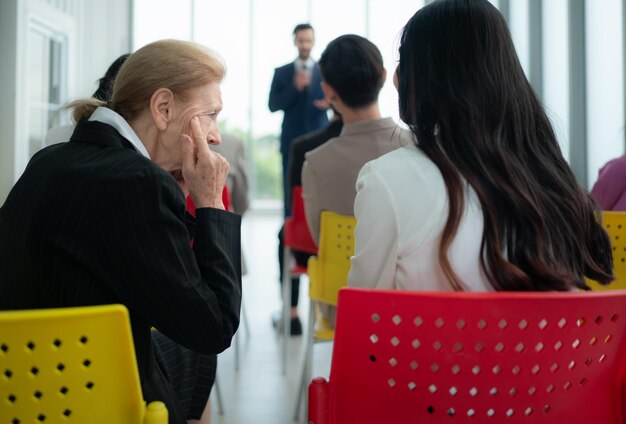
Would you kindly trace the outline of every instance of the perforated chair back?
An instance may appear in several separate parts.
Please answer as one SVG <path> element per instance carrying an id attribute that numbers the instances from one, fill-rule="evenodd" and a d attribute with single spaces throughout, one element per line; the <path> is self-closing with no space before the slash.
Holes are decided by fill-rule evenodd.
<path id="1" fill-rule="evenodd" d="M 392 423 L 397 424 L 423 422 L 512 423 L 621 423 L 624 418 L 624 367 L 626 359 L 626 291 L 559 293 L 429 293 L 364 290 L 345 288 L 340 292 L 337 322 L 329 385 L 319 378 L 310 385 L 309 423 Z"/>
<path id="2" fill-rule="evenodd" d="M 610 285 L 601 285 L 594 281 L 590 281 L 589 284 L 593 290 L 605 290 L 626 289 L 626 212 L 602 211 L 602 220 L 603 226 L 611 239 L 614 269 L 613 271 L 616 278 Z"/>
<path id="3" fill-rule="evenodd" d="M 141 423 L 166 424 L 168 419 L 167 410 L 162 402 L 154 402 L 146 408 L 142 396 L 127 309 L 121 305 L 106 305 L 57 309 L 13 311 L 0 312 L 0 422 L 9 424 L 44 423 L 137 424 Z"/>
<path id="4" fill-rule="evenodd" d="M 284 237 L 284 244 L 291 249 L 316 255 L 318 248 L 311 235 L 307 224 L 302 195 L 302 186 L 294 186 L 292 193 L 292 200 L 291 215 L 285 220 Z"/>
<path id="5" fill-rule="evenodd" d="M 309 258 L 310 298 L 313 300 L 336 306 L 339 290 L 346 285 L 351 264 L 350 259 L 354 252 L 354 231 L 356 220 L 353 216 L 348 216 L 328 211 L 321 212 L 320 243 L 318 256 Z"/>

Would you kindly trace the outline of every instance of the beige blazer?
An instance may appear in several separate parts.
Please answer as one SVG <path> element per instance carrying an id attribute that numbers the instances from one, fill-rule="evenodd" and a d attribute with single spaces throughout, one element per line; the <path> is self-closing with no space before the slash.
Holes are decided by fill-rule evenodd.
<path id="1" fill-rule="evenodd" d="M 356 195 L 355 185 L 359 171 L 366 163 L 398 148 L 412 143 L 412 134 L 408 131 L 399 127 L 391 117 L 345 124 L 339 136 L 306 154 L 302 174 L 303 196 L 307 221 L 313 238 L 317 243 L 319 236 L 319 225 L 320 215 L 323 210 L 327 210 L 347 215 L 354 215 L 354 202 Z"/>

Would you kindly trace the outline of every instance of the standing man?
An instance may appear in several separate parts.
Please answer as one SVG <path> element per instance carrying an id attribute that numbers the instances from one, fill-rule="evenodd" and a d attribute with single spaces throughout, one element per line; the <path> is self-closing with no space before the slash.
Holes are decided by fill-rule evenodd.
<path id="1" fill-rule="evenodd" d="M 275 69 L 269 97 L 269 108 L 271 112 L 282 110 L 284 114 L 281 130 L 280 149 L 282 157 L 285 217 L 289 215 L 290 207 L 286 202 L 290 197 L 288 191 L 287 171 L 288 155 L 291 141 L 299 136 L 326 126 L 328 122 L 328 117 L 326 111 L 329 105 L 324 100 L 324 95 L 321 88 L 321 74 L 318 64 L 312 59 L 310 54 L 315 42 L 313 28 L 309 23 L 297 25 L 293 31 L 294 43 L 298 50 L 298 56 L 295 61 Z"/>
<path id="2" fill-rule="evenodd" d="M 271 86 L 268 105 L 271 112 L 282 110 L 284 114 L 281 130 L 280 143 L 280 150 L 282 158 L 283 184 L 284 216 L 289 216 L 291 206 L 288 202 L 291 198 L 288 177 L 288 163 L 291 141 L 304 134 L 314 131 L 327 125 L 329 121 L 326 111 L 328 106 L 321 88 L 321 73 L 318 65 L 310 56 L 315 41 L 313 27 L 307 23 L 296 25 L 293 31 L 294 44 L 298 50 L 298 57 L 292 62 L 280 67 L 276 68 Z M 293 277 L 292 282 L 291 318 L 290 329 L 292 335 L 302 335 L 302 326 L 298 317 L 297 308 L 299 285 L 299 277 Z M 279 266 L 282 274 L 283 244 L 283 227 L 278 234 L 279 242 Z M 272 318 L 274 327 L 279 328 L 280 312 Z"/>

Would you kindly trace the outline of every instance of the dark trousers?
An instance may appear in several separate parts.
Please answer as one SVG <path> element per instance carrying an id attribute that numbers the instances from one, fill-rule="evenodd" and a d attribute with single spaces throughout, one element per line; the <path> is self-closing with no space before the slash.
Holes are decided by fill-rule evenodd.
<path id="1" fill-rule="evenodd" d="M 175 423 L 183 423 L 190 419 L 200 419 L 205 407 L 215 380 L 217 361 L 217 354 L 201 354 L 181 346 L 156 330 L 151 332 L 153 353 L 155 357 L 155 364 L 161 371 L 167 381 L 162 387 L 166 390 L 174 393 L 173 399 L 177 399 L 180 403 L 167 405 L 170 424 Z M 145 398 L 159 400 L 158 396 L 152 396 L 148 393 L 144 393 Z"/>
<path id="2" fill-rule="evenodd" d="M 279 267 L 279 278 L 282 287 L 283 277 L 283 258 L 284 240 L 283 236 L 284 230 L 284 224 L 278 233 L 279 245 L 278 249 Z M 292 308 L 298 306 L 300 281 L 298 276 L 294 276 L 292 279 L 291 304 Z M 304 252 L 292 250 L 292 253 L 298 265 L 306 267 L 308 259 L 311 255 Z"/>
<path id="3" fill-rule="evenodd" d="M 281 153 L 282 164 L 282 168 L 283 198 L 284 207 L 283 209 L 284 213 L 284 217 L 291 216 L 291 207 L 290 203 L 291 195 L 290 191 L 291 189 L 289 182 L 288 165 L 288 153 Z"/>

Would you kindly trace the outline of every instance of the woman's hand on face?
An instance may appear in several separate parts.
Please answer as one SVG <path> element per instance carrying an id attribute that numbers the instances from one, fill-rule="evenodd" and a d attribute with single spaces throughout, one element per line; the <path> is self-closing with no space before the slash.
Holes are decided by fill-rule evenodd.
<path id="1" fill-rule="evenodd" d="M 197 208 L 208 207 L 223 209 L 222 194 L 229 170 L 229 164 L 221 155 L 210 150 L 205 133 L 202 130 L 198 117 L 193 117 L 190 124 L 192 137 L 185 134 L 181 135 L 181 148 L 183 155 L 182 173 L 188 190 Z"/>

